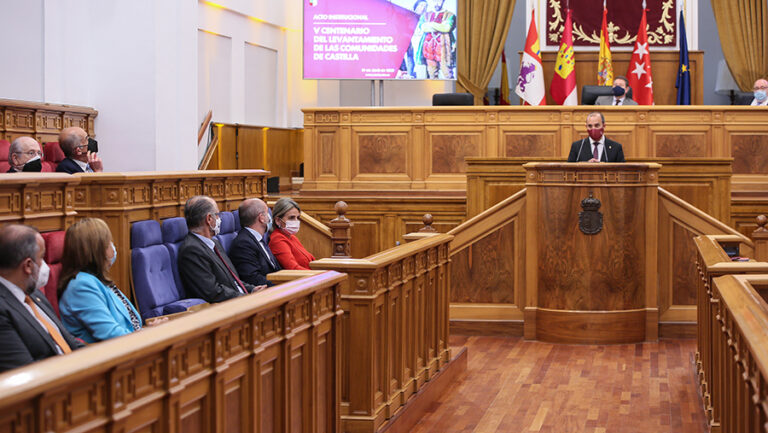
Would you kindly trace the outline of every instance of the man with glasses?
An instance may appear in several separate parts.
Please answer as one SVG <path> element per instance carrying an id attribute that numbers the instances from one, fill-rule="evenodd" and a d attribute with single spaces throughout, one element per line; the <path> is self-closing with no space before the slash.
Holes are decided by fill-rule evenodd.
<path id="1" fill-rule="evenodd" d="M 10 167 L 7 173 L 24 172 L 42 172 L 42 151 L 39 143 L 34 139 L 27 136 L 23 136 L 15 139 L 10 146 L 8 156 L 8 162 Z"/>
<path id="2" fill-rule="evenodd" d="M 223 247 L 214 237 L 219 234 L 221 221 L 217 204 L 211 197 L 200 195 L 188 199 L 184 208 L 184 214 L 189 231 L 182 243 L 179 250 L 178 265 L 179 274 L 188 296 L 203 299 L 210 303 L 220 302 L 254 292 L 254 286 L 241 280 L 234 266 Z"/>
<path id="3" fill-rule="evenodd" d="M 59 163 L 56 171 L 72 174 L 86 172 L 99 172 L 103 171 L 103 166 L 102 161 L 97 154 L 96 141 L 89 137 L 87 133 L 82 128 L 76 127 L 71 127 L 63 129 L 59 136 L 59 144 L 66 158 Z"/>
<path id="4" fill-rule="evenodd" d="M 753 106 L 768 106 L 768 80 L 763 79 L 759 79 L 754 83 L 753 90 L 754 94 L 754 98 L 751 104 Z"/>

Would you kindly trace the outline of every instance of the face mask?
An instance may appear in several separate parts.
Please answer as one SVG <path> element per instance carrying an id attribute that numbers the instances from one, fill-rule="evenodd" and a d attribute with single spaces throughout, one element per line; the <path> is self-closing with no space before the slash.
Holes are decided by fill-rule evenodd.
<path id="1" fill-rule="evenodd" d="M 221 218 L 217 217 L 216 220 L 214 227 L 212 229 L 214 236 L 218 235 L 220 233 L 221 225 Z"/>
<path id="2" fill-rule="evenodd" d="M 31 281 L 27 284 L 25 294 L 29 295 L 35 290 L 43 287 L 47 284 L 49 277 L 50 269 L 45 261 L 42 261 L 42 265 L 38 266 L 37 276 L 33 278 L 30 274 Z"/>
<path id="3" fill-rule="evenodd" d="M 295 235 L 299 231 L 300 225 L 300 221 L 298 220 L 293 220 L 289 221 L 286 221 L 285 228 L 286 231 L 290 233 Z"/>
<path id="4" fill-rule="evenodd" d="M 614 86 L 612 89 L 612 91 L 614 96 L 619 97 L 625 94 L 625 89 L 619 86 Z"/>
<path id="5" fill-rule="evenodd" d="M 88 151 L 92 152 L 93 153 L 97 153 L 98 151 L 98 143 L 95 139 L 88 137 Z"/>
<path id="6" fill-rule="evenodd" d="M 268 219 L 266 223 L 266 231 L 268 232 L 272 230 L 273 222 L 271 215 L 270 215 L 267 213 L 265 213 Z"/>
<path id="7" fill-rule="evenodd" d="M 26 162 L 21 171 L 24 172 L 42 172 L 42 162 L 40 157 L 37 156 L 32 159 Z"/>
<path id="8" fill-rule="evenodd" d="M 110 267 L 112 267 L 116 261 L 117 255 L 116 247 L 115 247 L 114 243 L 111 243 L 110 245 L 113 252 L 113 255 L 110 261 L 109 266 Z"/>
<path id="9" fill-rule="evenodd" d="M 602 138 L 604 130 L 604 128 L 597 128 L 595 129 L 588 129 L 588 133 L 590 137 L 593 141 L 598 141 Z"/>
<path id="10" fill-rule="evenodd" d="M 758 102 L 762 102 L 766 100 L 766 97 L 768 97 L 768 94 L 763 90 L 758 90 L 754 92 L 754 97 Z"/>

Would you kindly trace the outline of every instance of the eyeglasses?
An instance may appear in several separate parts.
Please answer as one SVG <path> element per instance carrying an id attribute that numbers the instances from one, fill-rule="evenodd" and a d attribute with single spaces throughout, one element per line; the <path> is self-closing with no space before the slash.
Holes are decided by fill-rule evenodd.
<path id="1" fill-rule="evenodd" d="M 768 90 L 768 86 L 755 86 L 754 88 L 753 86 L 753 91 L 764 90 Z"/>
<path id="2" fill-rule="evenodd" d="M 16 154 L 20 154 L 30 156 L 28 157 L 41 156 L 42 158 L 42 151 L 29 150 L 31 151 L 21 152 L 15 152 Z"/>

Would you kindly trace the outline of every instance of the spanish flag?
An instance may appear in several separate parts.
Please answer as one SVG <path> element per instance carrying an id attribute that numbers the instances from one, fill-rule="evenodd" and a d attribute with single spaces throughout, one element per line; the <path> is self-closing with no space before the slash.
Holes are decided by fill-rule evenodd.
<path id="1" fill-rule="evenodd" d="M 604 5 L 601 30 L 600 45 L 598 68 L 598 85 L 605 86 L 612 86 L 614 75 L 612 65 L 612 61 L 610 49 L 609 36 L 607 29 L 607 10 L 606 1 L 604 0 Z"/>
<path id="2" fill-rule="evenodd" d="M 552 81 L 550 87 L 550 92 L 556 105 L 577 105 L 577 95 L 575 69 L 575 63 L 572 33 L 572 11 L 568 9 L 564 30 L 562 35 L 560 48 L 557 57 Z"/>

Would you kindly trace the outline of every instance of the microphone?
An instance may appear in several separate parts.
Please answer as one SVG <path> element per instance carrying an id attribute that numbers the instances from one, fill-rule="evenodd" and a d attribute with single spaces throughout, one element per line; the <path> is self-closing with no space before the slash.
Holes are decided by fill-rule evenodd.
<path id="1" fill-rule="evenodd" d="M 579 158 L 586 138 L 585 138 L 581 140 L 583 141 L 582 142 L 580 146 L 579 150 L 577 154 L 577 158 L 576 162 L 579 162 Z"/>

